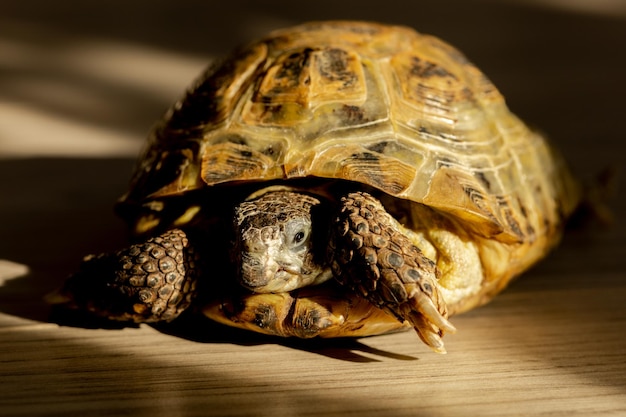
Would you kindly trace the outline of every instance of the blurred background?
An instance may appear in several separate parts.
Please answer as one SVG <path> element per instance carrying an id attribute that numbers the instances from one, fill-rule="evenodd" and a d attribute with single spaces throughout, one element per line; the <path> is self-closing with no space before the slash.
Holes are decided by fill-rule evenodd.
<path id="1" fill-rule="evenodd" d="M 136 155 L 150 127 L 212 59 L 270 30 L 310 20 L 329 19 L 361 19 L 408 25 L 422 32 L 434 34 L 457 46 L 489 76 L 504 94 L 511 108 L 525 120 L 547 132 L 579 174 L 587 179 L 607 166 L 623 166 L 626 83 L 626 0 L 512 0 L 354 1 L 320 0 L 297 2 L 283 0 L 155 1 L 2 0 L 0 7 L 0 238 L 0 278 L 7 279 L 28 268 L 33 271 L 26 283 L 46 291 L 75 266 L 83 253 L 114 248 L 125 242 L 124 228 L 111 212 L 115 199 L 124 192 Z M 3 292 L 10 298 L 11 286 Z"/>
<path id="2" fill-rule="evenodd" d="M 559 248 L 487 306 L 453 319 L 460 333 L 447 339 L 448 357 L 430 354 L 416 346 L 413 333 L 372 339 L 348 346 L 293 347 L 231 339 L 217 332 L 208 343 L 185 340 L 147 326 L 115 332 L 56 325 L 42 296 L 58 286 L 85 254 L 113 250 L 128 242 L 124 225 L 113 213 L 114 202 L 125 190 L 139 149 L 150 127 L 214 58 L 273 29 L 316 19 L 359 19 L 401 24 L 439 36 L 459 48 L 492 79 L 516 114 L 547 133 L 579 176 L 588 182 L 605 168 L 623 169 L 626 150 L 626 0 L 176 0 L 0 0 L 0 416 L 101 415 L 322 415 L 321 410 L 336 415 L 432 416 L 455 415 L 618 415 L 625 407 L 626 283 L 626 194 L 618 195 L 610 202 L 616 220 L 606 228 L 595 221 L 569 231 Z"/>

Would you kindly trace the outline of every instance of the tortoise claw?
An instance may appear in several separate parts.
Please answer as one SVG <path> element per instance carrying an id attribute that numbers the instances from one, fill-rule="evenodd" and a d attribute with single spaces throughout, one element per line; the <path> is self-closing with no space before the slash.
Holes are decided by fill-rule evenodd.
<path id="1" fill-rule="evenodd" d="M 410 296 L 411 304 L 413 307 L 408 314 L 408 319 L 411 323 L 422 341 L 436 352 L 445 354 L 446 352 L 443 342 L 441 338 L 445 333 L 455 333 L 456 329 L 447 319 L 446 317 L 439 312 L 432 299 L 424 293 L 416 289 Z"/>

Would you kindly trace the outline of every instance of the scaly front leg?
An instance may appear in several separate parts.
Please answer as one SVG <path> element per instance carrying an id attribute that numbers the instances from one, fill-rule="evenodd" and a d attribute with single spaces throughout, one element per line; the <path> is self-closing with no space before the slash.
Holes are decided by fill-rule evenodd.
<path id="1" fill-rule="evenodd" d="M 332 269 L 337 279 L 380 308 L 393 314 L 401 321 L 407 320 L 415 329 L 422 340 L 436 352 L 445 353 L 442 337 L 444 333 L 453 333 L 457 330 L 447 319 L 447 308 L 437 284 L 437 270 L 434 262 L 427 258 L 422 253 L 403 232 L 399 223 L 389 214 L 378 200 L 365 192 L 351 193 L 342 199 L 342 208 L 336 220 L 336 235 L 331 244 Z"/>
<path id="2" fill-rule="evenodd" d="M 50 303 L 87 311 L 98 316 L 113 320 L 143 322 L 171 321 L 190 305 L 195 293 L 198 274 L 198 258 L 184 232 L 178 229 L 174 229 L 114 253 L 87 256 L 83 261 L 79 271 L 68 278 L 63 287 L 46 298 Z"/>

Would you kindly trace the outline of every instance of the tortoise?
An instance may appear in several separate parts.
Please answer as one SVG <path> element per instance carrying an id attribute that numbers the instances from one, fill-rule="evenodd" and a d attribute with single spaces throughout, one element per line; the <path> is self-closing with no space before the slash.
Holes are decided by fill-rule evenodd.
<path id="1" fill-rule="evenodd" d="M 562 159 L 543 136 L 511 113 L 498 89 L 461 52 L 436 37 L 419 33 L 406 27 L 365 22 L 333 21 L 308 23 L 270 33 L 210 67 L 153 128 L 126 193 L 117 204 L 119 214 L 127 220 L 135 240 L 132 246 L 114 253 L 88 256 L 56 295 L 56 301 L 113 320 L 140 322 L 172 321 L 184 311 L 201 312 L 219 323 L 272 335 L 301 337 L 358 337 L 414 328 L 423 342 L 437 352 L 445 352 L 442 335 L 456 331 L 448 317 L 486 303 L 517 276 L 549 252 L 561 238 L 564 222 L 579 203 L 579 188 Z"/>

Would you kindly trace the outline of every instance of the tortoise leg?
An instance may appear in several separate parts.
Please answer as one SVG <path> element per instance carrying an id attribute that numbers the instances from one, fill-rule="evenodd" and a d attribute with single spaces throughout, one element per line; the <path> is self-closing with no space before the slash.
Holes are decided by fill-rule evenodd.
<path id="1" fill-rule="evenodd" d="M 447 307 L 437 285 L 437 270 L 434 262 L 423 255 L 402 230 L 402 226 L 389 214 L 378 200 L 366 193 L 359 192 L 349 194 L 342 198 L 342 207 L 337 219 L 336 235 L 331 244 L 332 270 L 339 282 L 352 288 L 359 294 L 378 307 L 391 313 L 400 321 L 408 321 L 415 329 L 422 340 L 436 352 L 446 353 L 441 337 L 445 332 L 452 333 L 457 329 L 447 320 Z"/>
<path id="2" fill-rule="evenodd" d="M 194 296 L 198 274 L 197 257 L 183 230 L 175 229 L 113 253 L 88 256 L 84 258 L 79 271 L 68 278 L 62 288 L 47 296 L 47 301 L 56 305 L 88 311 L 96 315 L 113 320 L 143 322 L 171 321 L 189 306 Z"/>
<path id="3" fill-rule="evenodd" d="M 409 328 L 406 324 L 400 322 L 390 315 L 375 307 L 367 300 L 357 295 L 352 291 L 346 291 L 334 282 L 285 293 L 250 293 L 212 301 L 203 308 L 203 313 L 212 320 L 230 326 L 274 336 L 308 338 L 319 337 L 323 338 L 371 336 Z"/>

